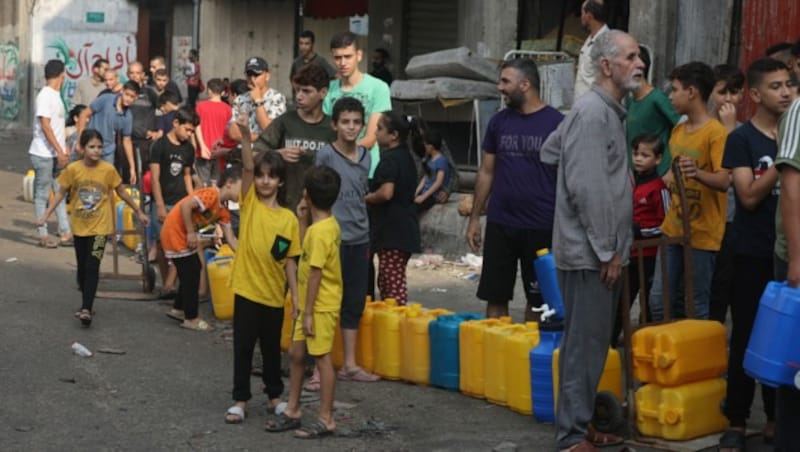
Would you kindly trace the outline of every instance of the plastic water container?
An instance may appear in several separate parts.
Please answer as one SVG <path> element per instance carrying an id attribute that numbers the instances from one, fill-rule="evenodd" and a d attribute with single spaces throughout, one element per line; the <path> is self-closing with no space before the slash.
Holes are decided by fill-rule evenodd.
<path id="1" fill-rule="evenodd" d="M 459 325 L 465 321 L 482 319 L 484 316 L 474 313 L 461 313 L 454 315 L 441 315 L 429 324 L 430 346 L 430 384 L 435 386 L 454 391 L 459 391 L 460 362 L 459 357 Z"/>
<path id="2" fill-rule="evenodd" d="M 687 319 L 676 322 L 642 328 L 634 333 L 632 337 L 634 376 L 639 380 L 646 383 L 657 383 L 664 386 L 672 386 L 719 377 L 727 371 L 727 338 L 725 326 L 716 321 L 706 320 Z"/>
<path id="3" fill-rule="evenodd" d="M 294 320 L 292 317 L 292 311 L 291 294 L 287 292 L 284 302 L 284 310 L 281 331 L 281 341 L 280 346 L 283 351 L 288 351 L 291 345 L 294 328 Z M 213 294 L 212 296 L 212 303 L 213 301 Z"/>
<path id="4" fill-rule="evenodd" d="M 618 401 L 623 401 L 623 396 L 622 379 L 623 371 L 620 354 L 616 349 L 609 348 L 604 369 L 599 383 L 597 387 L 597 392 L 603 391 L 607 391 L 612 393 L 616 396 Z M 554 403 L 557 403 L 559 383 L 559 363 L 560 349 L 555 349 L 552 361 L 553 375 Z"/>
<path id="5" fill-rule="evenodd" d="M 360 320 L 357 336 L 356 355 L 356 362 L 362 368 L 370 372 L 374 371 L 374 349 L 373 330 L 374 314 L 376 310 L 383 309 L 396 305 L 396 301 L 392 299 L 388 299 L 381 301 L 371 301 L 370 297 L 367 297 L 365 307 Z"/>
<path id="6" fill-rule="evenodd" d="M 539 342 L 539 331 L 537 322 L 527 322 L 524 329 L 513 333 L 504 337 L 504 343 L 506 384 L 507 406 L 512 410 L 521 414 L 532 415 L 530 368 L 530 352 Z"/>
<path id="7" fill-rule="evenodd" d="M 400 380 L 401 356 L 402 350 L 400 336 L 400 321 L 408 310 L 421 310 L 421 305 L 412 303 L 405 306 L 394 306 L 383 309 L 377 309 L 374 314 L 373 325 L 373 335 L 374 373 L 385 379 L 392 380 Z"/>
<path id="8" fill-rule="evenodd" d="M 507 338 L 514 334 L 526 332 L 527 327 L 522 324 L 511 324 L 509 325 L 498 325 L 487 328 L 484 333 L 483 346 L 484 393 L 487 400 L 492 403 L 503 406 L 507 405 L 507 389 L 506 384 L 508 368 L 506 364 L 507 352 L 505 347 Z"/>
<path id="9" fill-rule="evenodd" d="M 483 355 L 483 347 L 484 333 L 487 328 L 511 323 L 511 317 L 502 317 L 468 321 L 461 323 L 459 330 L 459 342 L 460 378 L 459 385 L 461 392 L 472 397 L 485 398 L 484 360 Z"/>
<path id="10" fill-rule="evenodd" d="M 402 353 L 400 376 L 402 380 L 421 385 L 428 385 L 430 376 L 430 347 L 429 324 L 439 316 L 452 314 L 452 312 L 445 309 L 427 309 L 417 310 L 408 310 L 406 314 L 401 320 L 401 328 L 400 332 Z"/>
<path id="11" fill-rule="evenodd" d="M 23 179 L 23 200 L 26 202 L 33 202 L 34 198 L 34 186 L 35 172 L 33 169 L 29 169 Z"/>
<path id="12" fill-rule="evenodd" d="M 793 386 L 798 369 L 790 364 L 800 364 L 800 349 L 793 340 L 800 328 L 800 289 L 792 288 L 785 283 L 770 282 L 762 295 L 744 359 L 744 368 L 746 373 L 763 384 L 774 387 L 781 385 Z"/>
<path id="13" fill-rule="evenodd" d="M 335 369 L 340 369 L 344 366 L 344 362 L 343 343 L 340 322 L 340 319 L 337 320 L 334 336 L 334 341 L 332 346 L 331 355 L 332 362 Z"/>
<path id="14" fill-rule="evenodd" d="M 537 257 L 534 261 L 534 266 L 540 290 L 544 301 L 551 309 L 555 310 L 555 316 L 560 319 L 564 319 L 565 311 L 561 292 L 558 284 L 555 261 L 553 256 L 546 247 L 537 251 Z"/>
<path id="15" fill-rule="evenodd" d="M 711 379 L 673 387 L 665 387 L 655 384 L 649 384 L 642 387 L 635 394 L 638 430 L 644 435 L 663 438 L 669 440 L 687 440 L 720 432 L 727 428 L 729 420 L 721 413 L 720 406 L 726 394 L 726 381 L 722 379 Z"/>
<path id="16" fill-rule="evenodd" d="M 222 320 L 228 320 L 233 318 L 234 306 L 234 294 L 228 283 L 232 269 L 234 256 L 222 255 L 218 252 L 216 256 L 211 261 L 206 263 L 206 265 L 211 293 L 213 312 L 216 318 Z"/>
<path id="17" fill-rule="evenodd" d="M 551 423 L 555 422 L 553 375 L 552 357 L 555 350 L 559 345 L 563 332 L 561 328 L 557 326 L 544 325 L 540 323 L 539 328 L 540 343 L 530 352 L 530 370 L 531 382 L 532 410 L 537 421 L 544 423 Z"/>

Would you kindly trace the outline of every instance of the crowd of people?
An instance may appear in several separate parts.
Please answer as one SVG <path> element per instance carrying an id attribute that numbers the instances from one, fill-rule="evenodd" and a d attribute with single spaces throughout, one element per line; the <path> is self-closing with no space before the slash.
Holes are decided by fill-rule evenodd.
<path id="1" fill-rule="evenodd" d="M 357 365 L 355 355 L 358 328 L 367 295 L 407 303 L 406 265 L 412 253 L 420 252 L 419 214 L 447 198 L 453 169 L 443 154 L 442 135 L 392 110 L 384 50 L 373 55 L 376 77 L 358 69 L 363 54 L 353 33 L 338 33 L 330 42 L 332 65 L 314 50 L 314 34 L 308 30 L 299 36 L 300 55 L 291 67 L 292 99 L 272 88 L 269 63 L 257 55 L 244 61 L 245 80 L 201 79 L 197 52 L 192 54 L 186 103 L 159 56 L 151 60 L 149 83 L 139 62 L 129 64 L 127 83 L 121 84 L 104 59 L 95 61 L 92 76 L 79 83 L 72 112 L 65 113 L 59 95 L 64 78 L 64 63 L 54 59 L 45 66 L 46 85 L 38 95 L 31 158 L 36 174 L 35 206 L 41 247 L 75 246 L 82 305 L 75 317 L 89 327 L 106 236 L 113 233 L 109 193 L 115 190 L 150 228 L 153 247 L 162 278 L 162 296 L 175 299 L 167 315 L 189 330 L 210 331 L 212 326 L 198 316 L 198 301 L 207 295 L 201 252 L 209 233 L 237 250 L 230 283 L 235 296 L 233 405 L 226 412 L 225 423 L 243 423 L 251 393 L 249 380 L 256 341 L 261 348 L 263 389 L 276 416 L 267 423 L 268 432 L 294 431 L 298 438 L 315 438 L 335 432 L 332 409 L 335 380 L 371 382 L 380 378 Z M 556 442 L 560 450 L 584 451 L 622 441 L 616 434 L 598 432 L 591 425 L 596 387 L 604 367 L 607 348 L 618 344 L 623 316 L 621 306 L 624 272 L 629 272 L 631 300 L 638 296 L 649 321 L 686 317 L 683 280 L 691 279 L 694 317 L 725 322 L 730 308 L 732 326 L 724 412 L 731 424 L 719 441 L 720 451 L 744 451 L 746 425 L 755 392 L 755 381 L 744 373 L 742 362 L 762 291 L 771 279 L 800 285 L 800 115 L 800 43 L 775 45 L 743 71 L 732 65 L 686 62 L 669 71 L 669 94 L 647 82 L 652 58 L 633 36 L 607 28 L 602 0 L 585 0 L 580 19 L 589 34 L 578 61 L 574 104 L 566 116 L 542 101 L 538 67 L 532 59 L 511 59 L 501 64 L 498 86 L 506 105 L 488 122 L 465 239 L 485 257 L 476 297 L 487 301 L 487 317 L 507 316 L 519 266 L 526 298 L 525 319 L 535 321 L 542 302 L 532 262 L 541 247 L 553 250 L 566 311 L 561 349 Z M 794 450 L 800 395 L 795 388 L 761 389 L 767 421 L 763 434 L 779 450 Z M 281 404 L 280 337 L 284 309 L 291 309 L 293 319 L 288 404 Z M 685 216 L 690 229 L 691 275 L 684 275 L 684 244 L 634 248 L 634 239 L 682 237 Z M 319 421 L 302 427 L 299 398 L 301 390 L 321 391 Z M 334 372 L 330 354 L 337 325 L 342 330 L 344 366 Z M 150 199 L 148 214 L 121 187 L 138 183 Z M 314 374 L 304 383 L 305 353 L 315 357 Z M 56 211 L 59 239 L 49 236 L 46 221 Z M 756 108 L 748 119 L 739 110 L 745 94 Z M 688 194 L 683 205 L 677 191 L 678 178 Z M 423 160 L 424 176 L 419 178 L 414 155 Z M 68 195 L 70 218 L 61 200 Z M 486 205 L 484 231 L 479 220 Z M 48 203 L 51 187 L 57 195 Z"/>

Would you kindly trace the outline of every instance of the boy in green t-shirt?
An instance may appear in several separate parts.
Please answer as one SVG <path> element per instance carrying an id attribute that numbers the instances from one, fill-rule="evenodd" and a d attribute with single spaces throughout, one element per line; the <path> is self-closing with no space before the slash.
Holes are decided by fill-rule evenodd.
<path id="1" fill-rule="evenodd" d="M 306 173 L 303 196 L 297 212 L 303 225 L 310 217 L 311 223 L 304 235 L 301 224 L 302 252 L 298 269 L 299 296 L 298 311 L 295 317 L 293 340 L 290 350 L 290 390 L 288 404 L 283 412 L 266 424 L 266 431 L 279 432 L 297 428 L 293 436 L 305 439 L 322 437 L 332 434 L 336 427 L 333 417 L 333 408 L 335 377 L 331 354 L 342 298 L 342 281 L 340 259 L 341 232 L 338 223 L 332 214 L 331 209 L 337 198 L 341 182 L 340 176 L 331 167 L 319 166 L 311 169 Z M 306 352 L 315 358 L 320 375 L 320 410 L 318 419 L 309 426 L 300 429 L 301 417 L 300 398 L 305 367 L 304 360 Z"/>

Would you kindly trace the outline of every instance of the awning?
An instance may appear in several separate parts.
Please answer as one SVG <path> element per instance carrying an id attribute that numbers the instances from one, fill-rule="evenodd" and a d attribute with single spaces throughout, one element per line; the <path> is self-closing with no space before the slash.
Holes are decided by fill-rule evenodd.
<path id="1" fill-rule="evenodd" d="M 368 0 L 304 0 L 304 16 L 316 19 L 323 19 L 345 17 L 367 14 L 368 8 Z"/>

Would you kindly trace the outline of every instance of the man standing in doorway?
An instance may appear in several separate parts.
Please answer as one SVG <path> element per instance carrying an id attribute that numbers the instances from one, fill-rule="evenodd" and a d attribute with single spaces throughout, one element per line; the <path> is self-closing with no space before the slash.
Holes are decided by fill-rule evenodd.
<path id="1" fill-rule="evenodd" d="M 99 58 L 92 64 L 92 72 L 90 77 L 85 77 L 78 82 L 76 90 L 72 98 L 73 105 L 89 105 L 100 93 L 105 87 L 105 81 L 104 77 L 105 73 L 109 68 L 109 61 L 103 58 Z"/>
<path id="2" fill-rule="evenodd" d="M 553 248 L 566 315 L 564 331 L 560 347 L 559 382 L 556 423 L 558 449 L 573 451 L 596 451 L 593 443 L 614 443 L 620 441 L 619 437 L 594 431 L 589 424 L 593 414 L 596 391 L 606 360 L 608 345 L 607 339 L 611 336 L 617 303 L 622 287 L 620 276 L 627 262 L 632 241 L 632 182 L 629 173 L 623 123 L 625 111 L 620 102 L 627 93 L 637 88 L 642 80 L 644 67 L 636 40 L 626 33 L 614 30 L 602 34 L 594 42 L 590 53 L 596 78 L 591 90 L 578 100 L 557 130 L 544 145 L 541 156 L 544 162 L 558 165 L 558 174 L 553 241 Z"/>
<path id="3" fill-rule="evenodd" d="M 162 68 L 166 73 L 166 85 L 156 90 L 157 91 L 170 91 L 178 94 L 178 103 L 183 101 L 179 86 L 175 82 L 169 75 L 169 72 L 166 66 L 165 58 L 162 56 L 156 56 L 150 60 L 149 68 L 150 70 L 150 76 L 147 81 L 147 85 L 152 88 L 156 88 L 158 84 L 156 78 L 156 73 Z"/>
<path id="4" fill-rule="evenodd" d="M 133 126 L 131 138 L 135 152 L 140 156 L 143 171 L 149 167 L 149 151 L 152 141 L 159 136 L 156 125 L 156 110 L 158 102 L 157 96 L 154 90 L 145 85 L 145 76 L 141 62 L 133 62 L 129 65 L 128 78 L 139 86 L 140 90 L 135 101 L 130 107 L 133 120 Z M 124 180 L 128 179 L 130 172 L 136 172 L 136 167 L 130 168 L 122 159 L 117 166 L 121 169 L 120 174 Z"/>
<path id="5" fill-rule="evenodd" d="M 596 39 L 602 34 L 610 30 L 606 24 L 606 12 L 603 0 L 587 0 L 582 4 L 581 11 L 581 26 L 590 33 L 580 51 L 575 81 L 574 94 L 575 101 L 582 95 L 589 91 L 595 79 L 596 75 L 594 65 L 590 55 L 591 49 Z"/>
<path id="6" fill-rule="evenodd" d="M 314 52 L 315 36 L 313 32 L 309 30 L 304 30 L 300 35 L 298 39 L 298 48 L 300 55 L 294 61 L 290 70 L 290 80 L 292 80 L 301 67 L 307 64 L 316 64 L 322 67 L 327 73 L 330 79 L 334 79 L 336 75 L 336 70 L 325 58 Z"/>
<path id="7" fill-rule="evenodd" d="M 556 186 L 556 167 L 540 161 L 540 148 L 564 117 L 561 113 L 542 102 L 539 92 L 540 80 L 537 66 L 533 60 L 522 58 L 503 62 L 498 87 L 505 98 L 508 107 L 491 117 L 483 143 L 483 155 L 475 186 L 475 201 L 468 225 L 466 239 L 473 251 L 477 252 L 481 246 L 480 215 L 490 194 L 485 232 L 484 263 L 477 294 L 478 298 L 487 301 L 486 316 L 492 318 L 507 316 L 509 303 L 513 296 L 517 267 L 520 266 L 527 303 L 525 314 L 526 320 L 537 321 L 538 317 L 530 308 L 541 306 L 542 302 L 533 265 L 537 250 L 551 246 Z"/>

